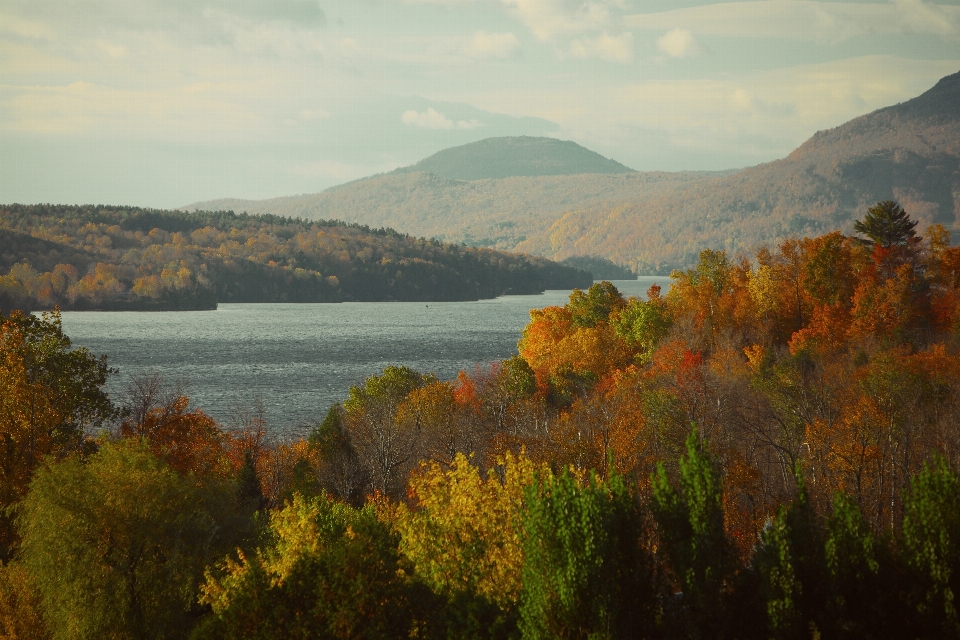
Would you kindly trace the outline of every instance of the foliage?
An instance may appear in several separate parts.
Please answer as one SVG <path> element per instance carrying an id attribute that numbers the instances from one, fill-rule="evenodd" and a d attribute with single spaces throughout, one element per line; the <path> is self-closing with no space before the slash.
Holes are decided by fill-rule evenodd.
<path id="1" fill-rule="evenodd" d="M 956 599 L 960 589 L 960 489 L 960 479 L 955 471 L 949 468 L 943 458 L 935 458 L 914 477 L 906 503 L 903 524 L 904 546 L 908 563 L 918 574 L 917 606 L 923 631 L 931 636 L 954 637 L 960 636 L 960 620 L 958 616 Z"/>
<path id="2" fill-rule="evenodd" d="M 344 406 L 346 417 L 346 426 L 360 461 L 370 480 L 372 490 L 389 495 L 397 495 L 402 485 L 401 472 L 404 466 L 415 464 L 414 454 L 419 443 L 419 425 L 398 420 L 398 413 L 405 398 L 414 390 L 435 381 L 433 377 L 420 374 L 406 367 L 389 366 L 379 375 L 373 375 L 367 378 L 363 386 L 352 386 Z"/>
<path id="3" fill-rule="evenodd" d="M 355 505 L 362 501 L 363 491 L 367 484 L 358 456 L 351 442 L 345 423 L 345 412 L 339 404 L 331 406 L 323 421 L 315 426 L 309 434 L 308 441 L 319 457 L 317 473 L 319 486 L 331 495 Z"/>
<path id="4" fill-rule="evenodd" d="M 45 640 L 51 637 L 44 622 L 40 602 L 34 586 L 20 562 L 11 562 L 4 565 L 0 564 L 0 637 L 11 640 Z"/>
<path id="5" fill-rule="evenodd" d="M 219 212 L 188 213 L 121 207 L 67 207 L 47 205 L 9 205 L 1 208 L 0 237 L 16 237 L 0 258 L 0 303 L 78 309 L 210 309 L 219 302 L 339 302 L 343 300 L 466 300 L 495 297 L 507 293 L 540 293 L 546 288 L 584 286 L 591 281 L 588 273 L 535 257 L 453 245 L 354 224 Z"/>
<path id="6" fill-rule="evenodd" d="M 414 502 L 412 507 L 400 504 L 394 525 L 401 536 L 401 550 L 413 563 L 416 573 L 428 586 L 444 596 L 464 592 L 483 597 L 503 608 L 509 608 L 519 595 L 523 562 L 521 518 L 525 488 L 533 484 L 535 467 L 526 456 L 515 457 L 508 453 L 502 461 L 501 476 L 491 470 L 485 480 L 481 478 L 479 470 L 462 454 L 458 454 L 448 469 L 434 462 L 424 465 L 410 481 L 409 495 Z"/>
<path id="7" fill-rule="evenodd" d="M 208 571 L 200 601 L 212 607 L 213 615 L 205 620 L 194 634 L 194 638 L 406 638 L 413 624 L 416 603 L 400 568 L 395 536 L 377 519 L 372 507 L 356 510 L 325 495 L 307 498 L 297 494 L 292 501 L 270 515 L 271 542 L 249 557 L 241 553 L 238 560 L 227 559 L 214 571 Z"/>
<path id="8" fill-rule="evenodd" d="M 520 628 L 524 638 L 613 638 L 648 637 L 654 631 L 654 603 L 650 564 L 641 544 L 643 529 L 638 506 L 622 477 L 614 472 L 603 482 L 594 473 L 582 480 L 565 471 L 557 475 L 542 474 L 526 489 L 526 504 L 523 516 L 524 542 L 523 588 L 520 601 Z"/>
<path id="9" fill-rule="evenodd" d="M 625 304 L 625 300 L 613 284 L 607 281 L 592 284 L 586 292 L 576 288 L 570 295 L 569 303 L 565 306 L 570 312 L 572 324 L 577 327 L 593 328 L 598 324 L 606 321 L 611 312 L 622 308 Z"/>
<path id="10" fill-rule="evenodd" d="M 867 213 L 863 219 L 855 221 L 853 227 L 855 232 L 865 235 L 876 245 L 886 249 L 893 247 L 906 246 L 912 241 L 917 240 L 915 230 L 917 220 L 911 220 L 898 202 L 890 200 L 885 200 L 869 208 Z"/>
<path id="11" fill-rule="evenodd" d="M 230 547 L 233 490 L 231 484 L 201 487 L 153 455 L 145 444 L 133 440 L 105 444 L 85 462 L 75 457 L 37 471 L 20 511 L 19 528 L 23 541 L 21 553 L 23 565 L 43 604 L 44 618 L 55 638 L 147 638 L 182 637 L 189 628 L 199 582 L 206 564 Z"/>
<path id="12" fill-rule="evenodd" d="M 447 637 L 508 637 L 516 634 L 517 605 L 522 583 L 522 571 L 524 567 L 522 517 L 525 489 L 534 483 L 535 466 L 528 458 L 507 453 L 496 470 L 490 470 L 486 479 L 482 479 L 479 470 L 462 454 L 458 454 L 448 469 L 436 463 L 425 464 L 411 479 L 409 489 L 412 506 L 399 505 L 394 520 L 394 528 L 400 535 L 400 551 L 411 561 L 416 577 L 447 602 Z M 549 473 L 542 467 L 540 473 Z"/>
<path id="13" fill-rule="evenodd" d="M 612 324 L 617 335 L 639 351 L 635 359 L 642 363 L 649 362 L 656 347 L 666 335 L 670 327 L 671 323 L 665 303 L 659 296 L 660 288 L 654 285 L 648 293 L 648 300 L 630 299 L 626 306 L 615 318 Z"/>
<path id="14" fill-rule="evenodd" d="M 661 542 L 676 582 L 682 594 L 681 611 L 675 623 L 692 637 L 717 638 L 722 636 L 725 619 L 725 594 L 732 571 L 733 550 L 725 535 L 721 479 L 716 463 L 707 452 L 695 427 L 686 441 L 687 452 L 680 462 L 679 490 L 671 484 L 663 464 L 659 465 L 653 482 L 652 512 L 657 524 Z"/>
<path id="15" fill-rule="evenodd" d="M 262 411 L 240 416 L 227 431 L 177 393 L 163 399 L 145 378 L 114 434 L 122 443 L 84 441 L 79 425 L 108 424 L 110 412 L 89 409 L 102 394 L 101 360 L 73 355 L 86 378 L 54 363 L 71 348 L 54 320 L 14 318 L 4 324 L 0 400 L 7 513 L 16 513 L 55 543 L 41 546 L 32 530 L 19 556 L 12 544 L 0 580 L 0 623 L 65 636 L 62 622 L 78 601 L 90 612 L 83 621 L 121 620 L 125 599 L 114 596 L 109 607 L 89 604 L 118 590 L 124 576 L 101 569 L 135 539 L 176 538 L 179 552 L 153 555 L 149 581 L 150 593 L 171 593 L 146 635 L 184 634 L 199 614 L 198 637 L 618 637 L 803 638 L 959 637 L 956 601 L 960 561 L 960 433 L 960 254 L 944 227 L 933 226 L 903 247 L 869 246 L 841 233 L 789 239 L 758 251 L 753 261 L 705 250 L 694 268 L 676 272 L 666 296 L 654 286 L 644 300 L 625 300 L 610 282 L 576 292 L 567 305 L 532 311 L 514 357 L 443 381 L 403 367 L 389 367 L 358 385 L 304 439 L 271 437 Z M 197 573 L 218 547 L 199 606 L 189 599 Z M 94 522 L 130 522 L 125 539 L 98 523 L 73 536 L 80 516 Z M 193 544 L 206 522 L 215 525 L 205 546 Z M 227 537 L 243 550 L 228 556 Z"/>
<path id="16" fill-rule="evenodd" d="M 62 331 L 59 311 L 39 316 L 25 316 L 15 311 L 9 318 L 0 315 L 0 560 L 8 559 L 17 542 L 7 510 L 25 495 L 32 475 L 44 456 L 51 455 L 57 458 L 85 451 L 88 445 L 84 438 L 91 431 L 100 428 L 118 413 L 103 389 L 109 371 L 104 357 L 96 358 L 86 348 L 71 349 L 71 341 Z"/>

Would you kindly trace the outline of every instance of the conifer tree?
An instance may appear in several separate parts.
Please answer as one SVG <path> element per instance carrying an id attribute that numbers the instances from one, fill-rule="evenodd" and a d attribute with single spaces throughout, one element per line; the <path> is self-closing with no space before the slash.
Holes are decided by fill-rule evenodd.
<path id="1" fill-rule="evenodd" d="M 867 236 L 873 243 L 885 249 L 906 246 L 913 240 L 919 240 L 915 232 L 917 221 L 912 220 L 898 202 L 889 200 L 880 202 L 869 208 L 866 216 L 861 220 L 856 220 L 853 227 L 856 232 Z"/>
<path id="2" fill-rule="evenodd" d="M 657 524 L 662 547 L 682 593 L 680 597 L 681 608 L 671 623 L 679 626 L 678 633 L 695 638 L 722 638 L 725 619 L 725 595 L 732 572 L 733 551 L 724 529 L 724 521 L 721 477 L 716 463 L 705 449 L 695 426 L 686 441 L 687 454 L 680 461 L 679 490 L 675 489 L 668 478 L 662 462 L 652 479 L 653 489 L 652 511 Z"/>

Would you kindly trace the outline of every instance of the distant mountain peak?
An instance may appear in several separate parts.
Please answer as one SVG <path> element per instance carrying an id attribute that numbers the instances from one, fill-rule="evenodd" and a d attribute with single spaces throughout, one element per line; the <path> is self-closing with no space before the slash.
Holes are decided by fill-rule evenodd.
<path id="1" fill-rule="evenodd" d="M 960 112 L 960 71 L 939 80 L 936 85 L 919 96 L 898 105 L 888 107 L 883 110 L 892 110 L 899 111 L 904 115 L 916 117 L 927 117 L 936 116 L 945 117 L 955 120 Z"/>
<path id="2" fill-rule="evenodd" d="M 495 179 L 524 176 L 550 176 L 557 175 L 634 173 L 632 169 L 583 147 L 575 142 L 543 137 L 520 136 L 516 137 L 494 137 L 440 151 L 408 167 L 397 169 L 395 173 L 423 172 L 432 173 L 447 179 L 465 180 Z"/>

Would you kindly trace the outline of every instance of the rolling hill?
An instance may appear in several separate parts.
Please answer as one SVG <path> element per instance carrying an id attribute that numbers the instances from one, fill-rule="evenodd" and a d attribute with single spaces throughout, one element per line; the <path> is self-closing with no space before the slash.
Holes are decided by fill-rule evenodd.
<path id="1" fill-rule="evenodd" d="M 376 226 L 390 226 L 415 235 L 531 253 L 553 259 L 598 255 L 641 271 L 661 271 L 691 263 L 704 247 L 743 253 L 790 236 L 820 234 L 837 228 L 847 230 L 876 200 L 897 199 L 922 226 L 936 222 L 960 230 L 960 77 L 960 72 L 942 79 L 936 86 L 914 99 L 867 114 L 835 128 L 819 132 L 785 158 L 739 171 L 712 173 L 621 172 L 561 173 L 561 167 L 589 166 L 590 152 L 572 143 L 546 145 L 554 155 L 540 163 L 522 154 L 502 158 L 504 176 L 494 176 L 491 149 L 506 149 L 504 140 L 519 140 L 532 150 L 541 138 L 492 139 L 443 151 L 410 167 L 328 189 L 321 193 L 260 201 L 220 200 L 190 205 L 187 209 L 227 209 L 313 218 L 334 218 Z M 556 174 L 543 175 L 549 165 Z"/>

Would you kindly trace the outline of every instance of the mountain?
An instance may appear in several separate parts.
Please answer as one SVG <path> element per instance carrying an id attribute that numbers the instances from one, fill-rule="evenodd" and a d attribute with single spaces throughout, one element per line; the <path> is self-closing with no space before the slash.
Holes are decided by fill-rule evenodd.
<path id="1" fill-rule="evenodd" d="M 725 176 L 675 186 L 672 190 L 620 206 L 588 205 L 559 216 L 550 227 L 518 244 L 514 249 L 560 258 L 580 254 L 596 254 L 640 268 L 689 265 L 703 248 L 725 249 L 731 252 L 751 252 L 762 244 L 774 244 L 785 237 L 820 234 L 836 229 L 851 231 L 854 220 L 863 216 L 867 207 L 881 200 L 897 199 L 922 228 L 936 222 L 954 231 L 960 228 L 960 72 L 942 79 L 936 86 L 914 99 L 864 115 L 838 127 L 819 132 L 785 158 Z"/>
<path id="2" fill-rule="evenodd" d="M 695 172 L 657 172 L 547 176 L 526 176 L 468 181 L 443 178 L 432 173 L 414 172 L 393 172 L 337 186 L 320 193 L 261 200 L 222 199 L 188 205 L 184 210 L 225 210 L 272 214 L 309 219 L 338 219 L 374 227 L 393 227 L 412 235 L 509 251 L 529 239 L 538 238 L 566 213 L 589 208 L 596 209 L 611 208 L 662 196 L 683 184 L 722 174 Z"/>
<path id="3" fill-rule="evenodd" d="M 633 173 L 633 170 L 613 160 L 608 159 L 573 142 L 543 137 L 520 136 L 491 138 L 443 150 L 406 168 L 398 169 L 395 173 L 430 173 L 449 180 L 469 180 L 498 179 L 523 176 L 546 176 L 588 174 L 614 174 Z"/>
<path id="4" fill-rule="evenodd" d="M 960 76 L 957 72 L 913 100 L 874 111 L 828 131 L 820 131 L 785 158 L 743 170 L 714 173 L 620 172 L 541 175 L 536 173 L 554 160 L 537 165 L 535 157 L 523 156 L 528 164 L 518 168 L 510 154 L 501 157 L 515 175 L 492 178 L 489 148 L 506 148 L 504 140 L 520 140 L 531 150 L 539 138 L 492 139 L 443 151 L 403 170 L 352 182 L 320 193 L 260 201 L 222 200 L 190 205 L 187 209 L 224 209 L 310 218 L 333 218 L 375 226 L 390 226 L 415 235 L 527 253 L 559 260 L 572 256 L 600 256 L 642 272 L 661 271 L 690 264 L 704 247 L 744 253 L 795 235 L 816 235 L 836 229 L 848 231 L 870 204 L 896 198 L 923 227 L 934 222 L 960 231 Z M 483 167 L 491 177 L 468 179 L 467 169 Z M 573 150 L 566 157 L 589 157 Z"/>

